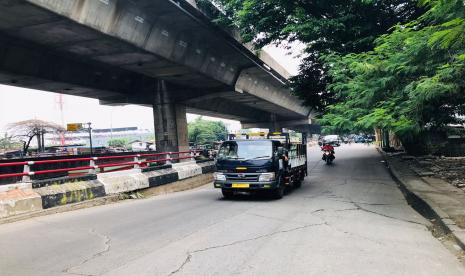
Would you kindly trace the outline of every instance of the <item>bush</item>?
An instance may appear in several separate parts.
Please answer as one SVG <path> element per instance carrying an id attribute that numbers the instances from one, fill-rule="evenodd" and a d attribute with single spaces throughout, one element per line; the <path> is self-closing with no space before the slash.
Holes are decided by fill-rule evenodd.
<path id="1" fill-rule="evenodd" d="M 128 143 L 127 139 L 112 139 L 108 141 L 108 145 L 111 147 L 125 147 Z"/>

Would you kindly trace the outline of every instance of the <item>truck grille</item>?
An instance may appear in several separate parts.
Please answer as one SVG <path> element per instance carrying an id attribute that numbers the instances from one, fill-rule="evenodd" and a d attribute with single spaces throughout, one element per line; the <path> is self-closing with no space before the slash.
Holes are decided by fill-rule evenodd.
<path id="1" fill-rule="evenodd" d="M 226 175 L 226 179 L 229 181 L 234 181 L 253 182 L 258 182 L 259 174 L 255 173 L 228 173 L 224 175 Z"/>

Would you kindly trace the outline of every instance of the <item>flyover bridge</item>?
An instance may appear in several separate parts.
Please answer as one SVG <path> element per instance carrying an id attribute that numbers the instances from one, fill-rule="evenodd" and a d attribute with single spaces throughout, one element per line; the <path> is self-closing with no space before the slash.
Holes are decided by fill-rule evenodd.
<path id="1" fill-rule="evenodd" d="M 0 83 L 10 85 L 99 99 L 102 104 L 113 105 L 135 104 L 153 107 L 158 149 L 162 151 L 182 151 L 187 149 L 187 133 L 186 112 L 238 120 L 247 127 L 294 128 L 308 125 L 310 112 L 286 87 L 286 79 L 227 32 L 211 23 L 209 18 L 197 9 L 193 1 L 141 0 L 124 1 L 120 0 L 24 0 L 12 1 L 0 0 Z"/>

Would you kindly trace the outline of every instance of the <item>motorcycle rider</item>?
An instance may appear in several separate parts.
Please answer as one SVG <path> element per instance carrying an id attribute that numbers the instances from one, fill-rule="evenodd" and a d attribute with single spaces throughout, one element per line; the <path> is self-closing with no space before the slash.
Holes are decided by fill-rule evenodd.
<path id="1" fill-rule="evenodd" d="M 330 151 L 332 155 L 332 158 L 335 159 L 335 154 L 334 147 L 329 143 L 324 143 L 323 147 L 320 149 L 323 151 Z M 322 159 L 325 160 L 325 156 L 324 153 Z"/>

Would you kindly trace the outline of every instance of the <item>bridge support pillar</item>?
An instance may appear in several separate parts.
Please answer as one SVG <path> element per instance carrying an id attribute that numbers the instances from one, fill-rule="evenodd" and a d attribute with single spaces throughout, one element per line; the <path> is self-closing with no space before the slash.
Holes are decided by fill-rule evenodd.
<path id="1" fill-rule="evenodd" d="M 282 128 L 277 120 L 276 115 L 277 114 L 271 114 L 270 118 L 270 122 L 269 131 L 272 132 L 282 132 Z"/>
<path id="2" fill-rule="evenodd" d="M 187 128 L 186 108 L 184 105 L 180 105 L 173 102 L 166 88 L 166 84 L 161 80 L 158 85 L 158 88 L 155 94 L 153 106 L 156 149 L 159 152 L 170 152 L 187 151 L 189 150 Z"/>

